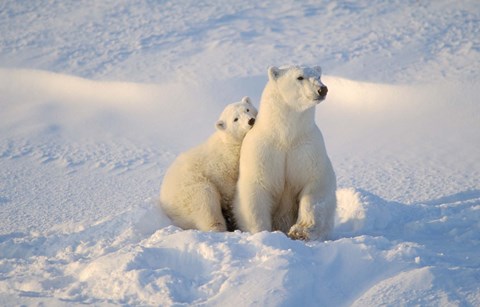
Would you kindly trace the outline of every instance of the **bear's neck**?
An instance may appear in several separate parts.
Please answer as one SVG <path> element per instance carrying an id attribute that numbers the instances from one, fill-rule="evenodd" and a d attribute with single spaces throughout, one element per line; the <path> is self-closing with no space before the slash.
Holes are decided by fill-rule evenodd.
<path id="1" fill-rule="evenodd" d="M 288 144 L 298 138 L 303 138 L 304 135 L 312 131 L 316 125 L 315 122 L 315 109 L 314 107 L 304 110 L 296 110 L 286 103 L 281 95 L 276 91 L 271 89 L 267 86 L 262 95 L 258 115 L 254 127 L 258 127 L 258 129 L 271 129 L 269 134 L 277 137 L 279 142 L 285 140 Z"/>
<path id="2" fill-rule="evenodd" d="M 218 144 L 217 140 L 219 139 L 226 149 L 230 151 L 239 151 L 241 146 L 241 141 L 240 141 L 226 133 L 223 133 L 219 131 L 218 131 L 211 137 L 211 141 L 215 144 Z"/>

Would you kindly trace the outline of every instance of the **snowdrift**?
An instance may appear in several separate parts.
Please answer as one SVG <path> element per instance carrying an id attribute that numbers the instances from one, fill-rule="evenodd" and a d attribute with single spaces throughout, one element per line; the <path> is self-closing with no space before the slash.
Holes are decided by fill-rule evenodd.
<path id="1" fill-rule="evenodd" d="M 318 107 L 317 122 L 323 131 L 339 180 L 337 221 L 333 237 L 327 242 L 292 241 L 281 233 L 206 233 L 175 228 L 155 204 L 163 173 L 179 152 L 198 142 L 211 133 L 216 118 L 225 104 L 245 95 L 252 96 L 257 104 L 266 76 L 221 81 L 225 91 L 218 95 L 214 84 L 197 81 L 192 83 L 146 84 L 103 82 L 40 71 L 0 69 L 1 116 L 0 163 L 1 172 L 0 203 L 0 304 L 25 304 L 68 305 L 74 303 L 144 305 L 208 305 L 313 306 L 376 305 L 380 304 L 423 305 L 480 305 L 480 292 L 478 287 L 480 210 L 478 131 L 480 127 L 473 86 L 463 84 L 387 85 L 360 82 L 332 76 L 323 78 L 330 90 L 328 99 Z"/>

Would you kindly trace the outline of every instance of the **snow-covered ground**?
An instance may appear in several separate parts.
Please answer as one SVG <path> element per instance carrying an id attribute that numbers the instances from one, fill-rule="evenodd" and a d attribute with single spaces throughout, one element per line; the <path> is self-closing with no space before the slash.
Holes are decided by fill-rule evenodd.
<path id="1" fill-rule="evenodd" d="M 122 305 L 291 306 L 404 305 L 480 306 L 480 106 L 477 92 L 480 87 L 480 3 L 476 1 L 206 1 L 184 0 L 162 3 L 154 1 L 6 1 L 0 7 L 0 305 Z M 323 132 L 338 179 L 338 215 L 333 237 L 327 242 L 292 241 L 281 233 L 208 233 L 176 229 L 155 204 L 164 172 L 179 153 L 204 140 L 214 129 L 214 122 L 225 105 L 249 94 L 257 106 L 269 65 L 291 64 L 322 65 L 330 95 L 317 109 L 317 122 Z"/>

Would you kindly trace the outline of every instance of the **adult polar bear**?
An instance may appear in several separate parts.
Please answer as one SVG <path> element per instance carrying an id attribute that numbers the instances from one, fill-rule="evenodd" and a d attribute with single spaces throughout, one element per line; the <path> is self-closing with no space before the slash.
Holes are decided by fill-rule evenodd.
<path id="1" fill-rule="evenodd" d="M 160 205 L 176 226 L 186 229 L 198 229 L 204 231 L 218 231 L 233 230 L 234 226 L 231 209 L 238 177 L 238 168 L 240 149 L 244 137 L 254 124 L 257 111 L 248 97 L 244 97 L 242 101 L 230 104 L 225 108 L 216 124 L 216 132 L 205 142 L 179 156 L 171 165 L 165 175 L 162 184 L 160 194 Z"/>
<path id="2" fill-rule="evenodd" d="M 255 125 L 246 136 L 242 145 L 240 157 L 240 170 L 234 206 L 234 215 L 241 230 L 251 232 L 278 230 L 288 234 L 291 238 L 309 240 L 326 239 L 333 227 L 336 207 L 336 177 L 326 151 L 322 135 L 314 120 L 316 105 L 325 99 L 328 89 L 321 81 L 321 67 L 312 68 L 295 66 L 282 68 L 270 67 L 268 71 L 269 80 L 264 89 Z"/>

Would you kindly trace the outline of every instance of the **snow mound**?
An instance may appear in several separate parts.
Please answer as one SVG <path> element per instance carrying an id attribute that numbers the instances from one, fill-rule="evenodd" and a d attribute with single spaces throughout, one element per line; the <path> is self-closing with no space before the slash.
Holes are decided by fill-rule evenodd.
<path id="1" fill-rule="evenodd" d="M 293 241 L 280 232 L 264 232 L 253 235 L 245 233 L 206 233 L 192 230 L 184 231 L 171 225 L 153 201 L 90 225 L 73 229 L 59 227 L 48 233 L 11 233 L 0 238 L 0 270 L 2 277 L 0 288 L 5 295 L 17 295 L 19 302 L 29 302 L 30 298 L 56 298 L 57 302 L 104 303 L 135 305 L 222 305 L 227 301 L 240 305 L 287 305 L 299 303 L 303 305 L 369 305 L 389 301 L 393 292 L 401 297 L 404 304 L 426 303 L 431 304 L 475 304 L 480 299 L 474 279 L 479 262 L 475 256 L 480 250 L 478 237 L 480 213 L 480 194 L 472 193 L 469 197 L 452 199 L 434 204 L 404 205 L 383 200 L 369 193 L 350 188 L 339 190 L 339 221 L 334 232 L 335 240 L 324 242 L 309 242 Z M 449 279 L 473 280 L 458 289 Z M 453 291 L 460 293 L 459 297 L 449 297 Z"/>

